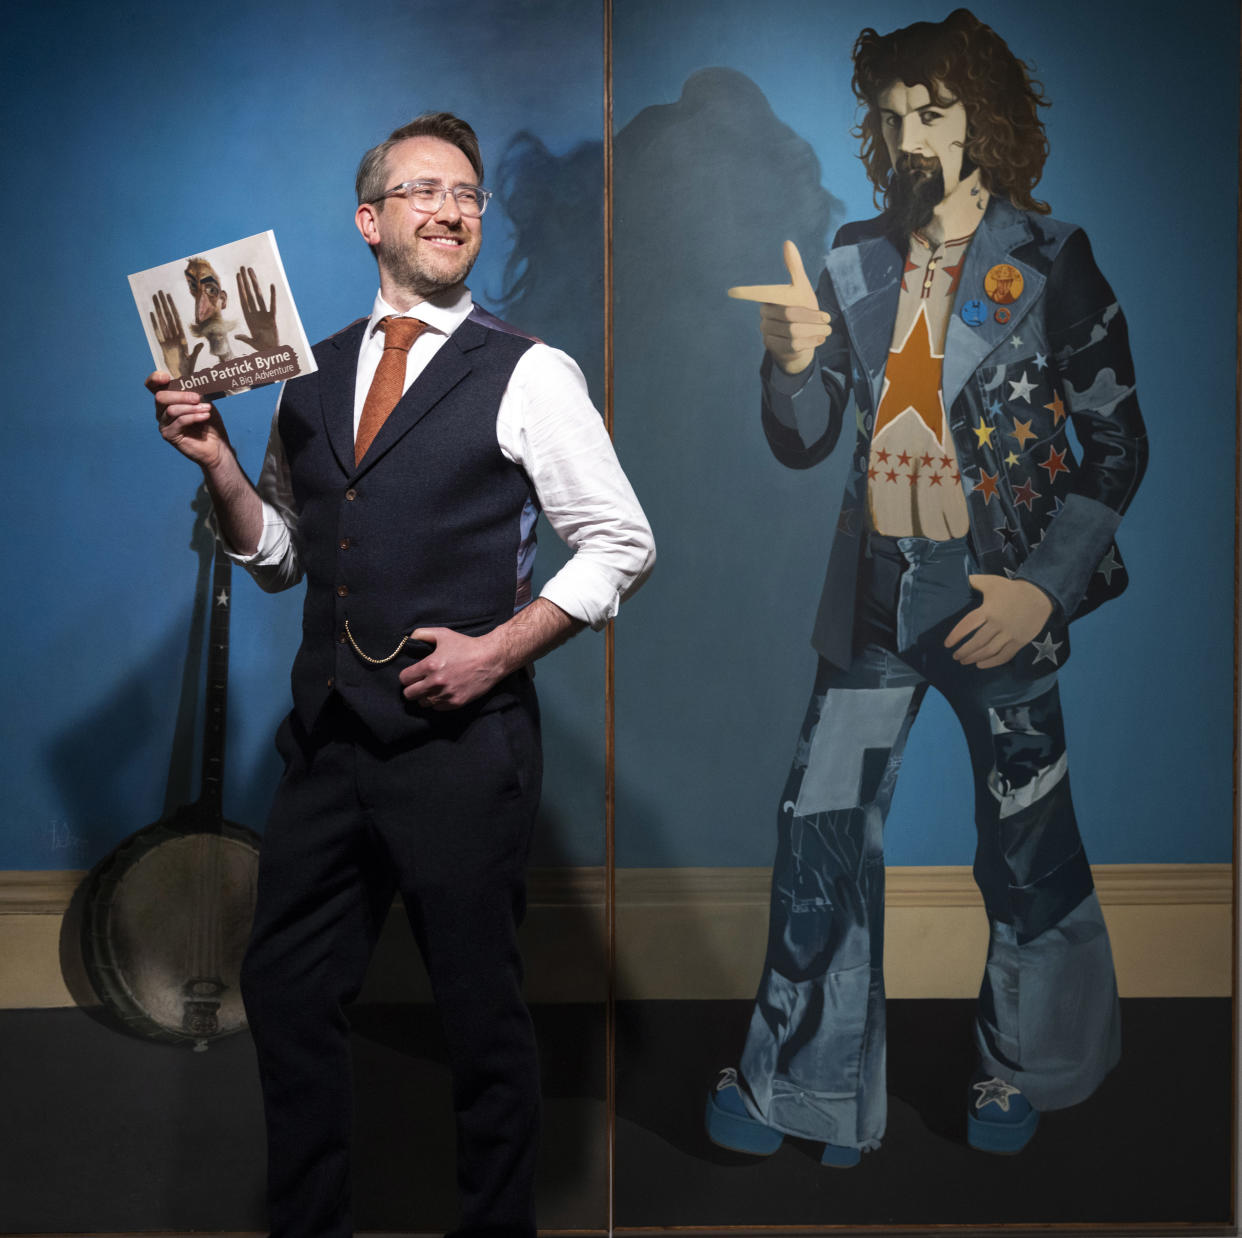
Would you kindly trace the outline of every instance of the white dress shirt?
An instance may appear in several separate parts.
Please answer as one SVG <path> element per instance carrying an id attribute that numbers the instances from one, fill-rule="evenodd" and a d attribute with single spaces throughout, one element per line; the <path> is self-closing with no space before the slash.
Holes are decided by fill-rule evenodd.
<path id="1" fill-rule="evenodd" d="M 581 370 L 566 353 L 536 342 L 519 358 L 500 403 L 496 426 L 498 447 L 506 458 L 523 469 L 552 528 L 573 549 L 573 556 L 544 586 L 540 595 L 597 630 L 616 614 L 621 601 L 640 585 L 654 565 L 655 551 L 650 527 L 617 458 L 600 416 L 591 403 Z M 257 551 L 249 556 L 232 554 L 265 590 L 275 592 L 298 583 L 302 575 L 291 479 L 278 429 L 279 399 L 257 488 L 263 503 L 263 531 Z M 470 292 L 463 287 L 414 306 L 407 314 L 429 324 L 409 349 L 404 385 L 407 390 L 449 336 L 468 317 L 473 305 Z M 383 348 L 383 333 L 376 329 L 381 318 L 397 313 L 377 294 L 359 353 L 354 404 L 354 432 Z M 534 559 L 534 510 L 522 519 L 524 544 L 519 555 L 516 607 L 529 600 L 529 572 Z"/>

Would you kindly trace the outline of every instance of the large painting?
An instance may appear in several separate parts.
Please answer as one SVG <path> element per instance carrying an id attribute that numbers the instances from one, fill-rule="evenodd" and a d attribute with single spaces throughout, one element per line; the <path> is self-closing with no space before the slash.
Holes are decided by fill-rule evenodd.
<path id="1" fill-rule="evenodd" d="M 1222 1220 L 1229 1216 L 1228 1005 L 1229 968 L 1184 984 L 1206 954 L 1229 957 L 1227 916 L 1203 936 L 1193 907 L 1171 928 L 1169 968 L 1138 942 L 1166 908 L 1132 894 L 1138 876 L 1162 890 L 1210 869 L 1226 885 L 1231 851 L 1233 384 L 1237 13 L 1224 5 L 1196 10 L 1193 21 L 1106 5 L 1084 12 L 986 4 L 948 14 L 921 4 L 796 4 L 761 18 L 745 5 L 618 6 L 615 37 L 618 441 L 662 535 L 662 572 L 618 634 L 619 972 L 618 1218 L 621 1224 L 786 1225 Z M 1219 1092 L 1175 1117 L 1162 1073 L 1186 1040 L 1206 1035 Z M 1193 1130 L 1178 1189 L 1167 1191 L 1168 1122 Z M 1190 135 L 1223 155 L 1216 170 L 1186 156 Z M 1090 1148 L 1093 1190 L 1061 1168 Z"/>

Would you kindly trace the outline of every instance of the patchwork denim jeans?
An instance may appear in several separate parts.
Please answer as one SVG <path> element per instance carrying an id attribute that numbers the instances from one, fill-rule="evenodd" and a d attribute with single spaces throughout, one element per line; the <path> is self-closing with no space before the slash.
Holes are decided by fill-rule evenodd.
<path id="1" fill-rule="evenodd" d="M 884 890 L 883 829 L 910 730 L 929 685 L 943 693 L 964 730 L 973 771 L 977 841 L 974 871 L 990 923 L 990 942 L 974 1033 L 984 1069 L 1020 1088 L 1038 1110 L 1074 1105 L 1092 1092 L 1119 1057 L 1119 1012 L 1110 946 L 1072 806 L 1056 673 L 1033 678 L 1009 665 L 986 670 L 957 663 L 942 642 L 960 618 L 979 603 L 966 578 L 975 569 L 966 541 L 872 537 L 861 582 L 863 643 L 848 669 L 821 664 L 780 806 L 766 962 L 740 1066 L 743 1093 L 754 1116 L 787 1133 L 842 1146 L 878 1147 L 886 1122 L 883 950 Z"/>

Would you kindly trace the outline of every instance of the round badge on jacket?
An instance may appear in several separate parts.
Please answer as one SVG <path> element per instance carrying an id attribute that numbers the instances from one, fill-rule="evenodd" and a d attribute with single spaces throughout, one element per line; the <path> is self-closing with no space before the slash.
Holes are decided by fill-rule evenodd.
<path id="1" fill-rule="evenodd" d="M 1024 286 L 1023 276 L 1017 268 L 1008 264 L 997 264 L 988 270 L 984 278 L 984 290 L 988 297 L 995 303 L 1003 305 L 1013 303 L 1021 296 Z"/>
<path id="2" fill-rule="evenodd" d="M 987 312 L 983 300 L 973 299 L 966 302 L 962 307 L 960 313 L 963 322 L 972 327 L 978 327 L 986 320 Z"/>

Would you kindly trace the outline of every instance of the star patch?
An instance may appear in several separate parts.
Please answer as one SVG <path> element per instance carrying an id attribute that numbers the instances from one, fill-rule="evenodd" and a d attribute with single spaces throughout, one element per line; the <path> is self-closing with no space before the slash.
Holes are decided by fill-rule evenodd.
<path id="1" fill-rule="evenodd" d="M 1050 446 L 1047 460 L 1038 463 L 1040 467 L 1048 471 L 1050 481 L 1054 480 L 1058 472 L 1070 472 L 1069 468 L 1064 462 L 1068 450 L 1059 452 Z"/>
<path id="2" fill-rule="evenodd" d="M 1036 498 L 1040 497 L 1039 492 L 1035 490 L 1029 480 L 1014 488 L 1014 500 L 1017 504 L 1026 506 L 1028 510 L 1033 510 L 1033 503 Z"/>
<path id="3" fill-rule="evenodd" d="M 1010 399 L 1014 400 L 1021 399 L 1028 404 L 1030 403 L 1030 394 L 1037 384 L 1028 382 L 1025 369 L 1019 381 L 1010 380 L 1011 392 Z"/>
<path id="4" fill-rule="evenodd" d="M 1033 661 L 1037 664 L 1043 660 L 1049 661 L 1055 668 L 1059 663 L 1056 655 L 1063 642 L 1054 642 L 1049 631 L 1042 640 L 1035 640 L 1030 642 L 1037 652 Z"/>
<path id="5" fill-rule="evenodd" d="M 993 1078 L 972 1084 L 972 1089 L 978 1093 L 974 1103 L 975 1110 L 980 1110 L 989 1104 L 996 1104 L 1004 1113 L 1010 1110 L 1010 1098 L 1015 1095 L 1021 1095 L 1020 1089 L 997 1078 Z"/>
<path id="6" fill-rule="evenodd" d="M 1105 577 L 1106 584 L 1111 585 L 1111 578 L 1114 571 L 1121 570 L 1122 565 L 1116 556 L 1116 547 L 1110 547 L 1108 552 L 1097 567 L 1097 572 Z"/>
<path id="7" fill-rule="evenodd" d="M 997 494 L 997 486 L 999 474 L 990 474 L 980 467 L 980 481 L 977 488 L 983 495 L 985 504 L 989 503 L 991 498 Z"/>
<path id="8" fill-rule="evenodd" d="M 1031 420 L 1024 421 L 1014 417 L 1013 422 L 1014 430 L 1010 436 L 1016 439 L 1020 448 L 1025 449 L 1026 441 L 1039 437 L 1031 428 Z"/>
<path id="9" fill-rule="evenodd" d="M 947 295 L 951 296 L 956 293 L 965 261 L 965 254 L 956 264 L 951 266 L 947 265 L 942 268 L 943 272 L 952 280 Z"/>
<path id="10" fill-rule="evenodd" d="M 945 422 L 941 386 L 943 354 L 933 353 L 929 326 L 925 306 L 921 305 L 901 347 L 890 351 L 886 369 L 884 390 L 876 416 L 874 436 L 878 437 L 886 427 L 907 411 L 913 411 L 932 434 L 939 445 L 945 445 Z"/>

